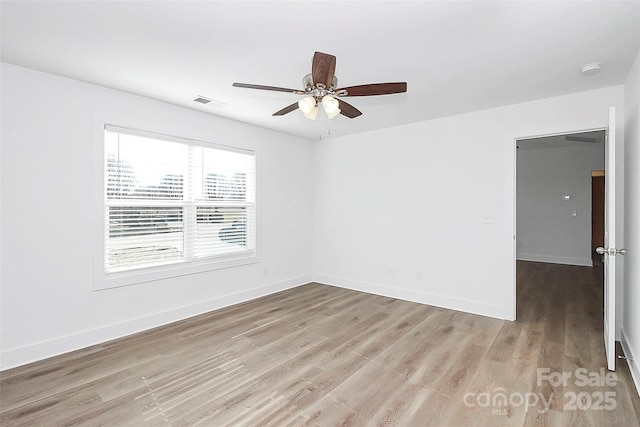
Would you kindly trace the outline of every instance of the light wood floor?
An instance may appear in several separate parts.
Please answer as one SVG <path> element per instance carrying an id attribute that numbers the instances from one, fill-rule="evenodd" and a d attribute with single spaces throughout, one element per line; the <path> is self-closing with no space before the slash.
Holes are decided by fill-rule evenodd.
<path id="1" fill-rule="evenodd" d="M 639 400 L 624 362 L 618 362 L 616 386 L 580 386 L 575 369 L 598 373 L 605 364 L 602 337 L 601 269 L 532 263 L 518 263 L 518 322 L 508 322 L 327 286 L 311 284 L 108 343 L 3 372 L 0 377 L 0 424 L 4 426 L 121 425 L 283 426 L 382 425 L 417 426 L 516 426 L 543 425 L 638 426 Z M 572 374 L 565 386 L 537 380 L 537 368 L 548 368 L 551 375 Z M 541 398 L 525 393 L 535 393 L 551 403 L 547 412 Z M 581 396 L 580 402 L 571 402 L 573 396 Z M 502 407 L 500 395 L 508 399 Z M 522 399 L 532 403 L 528 409 Z"/>

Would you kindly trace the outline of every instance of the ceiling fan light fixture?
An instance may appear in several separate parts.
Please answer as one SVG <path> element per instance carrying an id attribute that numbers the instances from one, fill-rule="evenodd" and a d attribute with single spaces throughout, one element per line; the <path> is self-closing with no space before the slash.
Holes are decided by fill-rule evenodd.
<path id="1" fill-rule="evenodd" d="M 308 114 L 310 114 L 316 105 L 316 102 L 315 98 L 311 96 L 307 96 L 298 102 L 298 106 L 305 116 Z"/>
<path id="2" fill-rule="evenodd" d="M 335 117 L 341 113 L 341 110 L 339 108 L 334 111 L 330 113 L 328 111 L 327 114 L 328 118 L 331 119 Z"/>
<path id="3" fill-rule="evenodd" d="M 325 95 L 322 99 L 322 104 L 325 111 L 328 115 L 332 115 L 335 111 L 339 110 L 339 102 L 333 97 L 329 95 Z"/>
<path id="4" fill-rule="evenodd" d="M 311 120 L 316 120 L 316 119 L 318 112 L 318 106 L 315 106 L 311 108 L 311 109 L 308 113 L 303 111 L 303 116 Z"/>

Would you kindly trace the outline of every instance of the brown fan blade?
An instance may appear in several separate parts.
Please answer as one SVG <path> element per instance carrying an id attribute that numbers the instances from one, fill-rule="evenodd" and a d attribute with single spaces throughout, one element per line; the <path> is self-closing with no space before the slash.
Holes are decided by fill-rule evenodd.
<path id="1" fill-rule="evenodd" d="M 336 58 L 335 56 L 320 52 L 315 52 L 314 55 L 312 65 L 312 78 L 314 84 L 323 83 L 327 88 L 331 87 L 334 76 L 336 64 Z"/>
<path id="2" fill-rule="evenodd" d="M 244 88 L 264 90 L 273 91 L 285 92 L 299 94 L 305 94 L 305 92 L 300 90 L 294 89 L 285 88 L 269 86 L 241 83 L 233 83 L 233 87 L 239 87 Z"/>
<path id="3" fill-rule="evenodd" d="M 360 85 L 336 89 L 336 94 L 340 96 L 364 96 L 381 95 L 402 93 L 407 91 L 407 82 L 394 82 L 392 83 L 380 83 Z"/>
<path id="4" fill-rule="evenodd" d="M 340 110 L 341 110 L 340 114 L 352 119 L 361 115 L 362 115 L 362 112 L 350 104 L 346 102 L 339 99 L 338 98 L 339 106 Z"/>
<path id="5" fill-rule="evenodd" d="M 273 116 L 281 116 L 293 111 L 299 108 L 298 105 L 297 101 L 296 103 L 290 105 L 274 113 Z"/>

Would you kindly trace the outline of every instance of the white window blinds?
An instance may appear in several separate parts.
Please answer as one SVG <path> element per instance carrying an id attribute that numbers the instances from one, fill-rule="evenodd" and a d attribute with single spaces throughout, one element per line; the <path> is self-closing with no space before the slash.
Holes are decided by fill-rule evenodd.
<path id="1" fill-rule="evenodd" d="M 110 273 L 176 263 L 191 263 L 206 260 L 226 259 L 230 257 L 254 252 L 256 236 L 255 205 L 255 157 L 252 151 L 231 149 L 177 138 L 162 137 L 105 125 L 105 272 Z"/>

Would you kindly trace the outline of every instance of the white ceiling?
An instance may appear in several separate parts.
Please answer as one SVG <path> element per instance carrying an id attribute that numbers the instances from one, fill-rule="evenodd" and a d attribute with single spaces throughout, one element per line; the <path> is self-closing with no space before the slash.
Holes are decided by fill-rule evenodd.
<path id="1" fill-rule="evenodd" d="M 338 1 L 227 1 L 1 1 L 1 58 L 6 62 L 98 84 L 310 139 L 322 139 L 603 87 L 623 83 L 640 46 L 640 1 L 468 1 Z M 330 121 L 321 112 L 313 123 L 296 111 L 277 118 L 272 113 L 300 99 L 298 95 L 231 87 L 234 81 L 301 89 L 303 76 L 310 73 L 314 50 L 336 55 L 339 86 L 392 81 L 407 81 L 407 94 L 345 98 L 364 113 L 354 120 L 339 116 Z M 602 62 L 602 73 L 589 77 L 581 76 L 580 68 L 590 62 Z M 198 104 L 191 100 L 200 95 L 228 104 L 223 108 Z"/>

